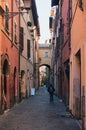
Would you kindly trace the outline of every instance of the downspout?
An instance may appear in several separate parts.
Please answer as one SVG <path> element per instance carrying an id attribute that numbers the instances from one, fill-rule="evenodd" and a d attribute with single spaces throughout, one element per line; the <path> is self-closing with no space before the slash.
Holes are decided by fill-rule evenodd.
<path id="1" fill-rule="evenodd" d="M 0 113 L 1 113 L 1 100 L 3 100 L 1 99 L 1 95 L 3 95 L 1 94 L 2 91 L 1 90 L 2 90 L 2 86 L 1 86 L 1 50 L 0 50 Z M 0 45 L 2 45 L 0 44 Z M 1 38 L 0 38 L 1 39 Z M 0 43 L 1 43 L 1 42 Z M 1 48 L 1 47 L 0 48 Z"/>
<path id="2" fill-rule="evenodd" d="M 19 12 L 19 48 L 18 61 L 18 83 L 19 83 L 18 87 L 18 91 L 19 93 L 18 94 L 18 98 L 20 102 L 21 100 L 21 90 L 20 86 L 21 88 L 20 83 L 21 79 L 20 68 L 20 0 L 19 1 L 19 10 L 18 8 Z"/>
<path id="3" fill-rule="evenodd" d="M 72 10 L 72 2 L 73 1 L 69 0 L 68 7 L 68 13 L 69 11 L 68 20 L 68 34 L 69 32 L 68 40 L 69 54 L 69 61 L 70 63 L 70 59 L 71 47 L 71 20 L 72 16 L 71 18 Z M 67 105 L 67 109 L 69 109 L 69 105 L 70 93 L 70 73 L 69 75 L 68 79 L 69 77 L 68 82 L 68 98 Z M 69 68 L 69 73 L 70 71 L 70 66 Z"/>
<path id="4" fill-rule="evenodd" d="M 13 17 L 12 15 L 11 24 L 11 36 L 12 40 L 11 43 L 12 41 L 11 47 L 13 47 Z M 13 14 L 13 0 L 11 0 L 11 11 Z"/>
<path id="5" fill-rule="evenodd" d="M 1 23 L 0 25 L 0 114 L 1 112 Z M 0 14 L 0 24 L 2 19 L 1 18 L 1 11 Z"/>
<path id="6" fill-rule="evenodd" d="M 71 52 L 71 29 L 72 17 L 72 0 L 69 0 L 69 12 L 68 10 L 69 14 L 69 48 Z"/>

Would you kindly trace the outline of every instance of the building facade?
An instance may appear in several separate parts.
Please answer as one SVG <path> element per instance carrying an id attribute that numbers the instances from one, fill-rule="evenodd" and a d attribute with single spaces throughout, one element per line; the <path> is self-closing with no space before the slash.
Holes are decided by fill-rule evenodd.
<path id="1" fill-rule="evenodd" d="M 45 78 L 46 76 L 46 85 L 49 85 L 50 80 L 50 76 L 51 64 L 51 43 L 41 43 L 43 44 L 39 44 L 39 56 L 40 60 L 39 69 L 39 77 L 40 81 L 39 82 L 40 86 L 44 84 L 42 84 L 43 74 Z"/>
<path id="2" fill-rule="evenodd" d="M 18 86 L 18 55 L 19 57 L 18 48 L 18 26 L 18 16 L 14 16 L 16 17 L 14 19 L 13 16 L 12 12 L 15 10 L 17 12 L 18 12 L 18 8 L 16 3 L 17 2 L 8 0 L 6 1 L 0 1 L 0 112 L 2 112 L 7 109 L 14 105 L 18 100 L 18 91 L 19 93 Z"/>
<path id="3" fill-rule="evenodd" d="M 56 19 L 50 22 L 54 23 L 49 25 L 53 25 L 52 28 L 52 59 L 53 77 L 54 77 L 53 81 L 55 85 L 57 81 L 57 93 L 59 97 L 61 97 L 70 110 L 73 115 L 78 119 L 81 120 L 81 125 L 83 130 L 85 130 L 86 128 L 86 81 L 85 77 L 86 77 L 85 73 L 86 67 L 86 52 L 86 46 L 85 48 L 86 40 L 86 1 L 84 0 L 59 0 L 59 4 L 55 3 L 57 4 L 54 3 L 54 6 L 58 6 L 55 17 L 54 18 Z M 55 77 L 55 73 L 57 76 L 57 78 L 56 79 Z"/>
<path id="4" fill-rule="evenodd" d="M 20 43 L 20 68 L 19 72 L 20 70 L 20 82 L 19 87 L 20 89 L 19 94 L 21 101 L 24 98 L 29 97 L 31 92 L 29 91 L 31 91 L 31 87 L 33 87 L 33 49 L 34 39 L 33 41 L 34 35 L 33 37 L 31 32 L 32 26 L 34 26 L 32 12 L 31 5 L 31 1 L 26 1 L 21 0 L 20 3 L 20 9 L 23 5 L 24 9 L 23 8 L 22 13 L 20 15 L 20 35 L 19 39 Z M 25 12 L 27 11 L 27 13 L 23 13 Z"/>
<path id="5" fill-rule="evenodd" d="M 69 105 L 69 84 L 70 80 L 69 73 L 69 66 L 70 50 L 70 27 L 71 13 L 70 15 L 71 11 L 70 0 L 62 1 L 64 0 L 60 1 L 59 2 L 59 13 L 60 15 L 59 20 L 60 24 L 59 33 L 59 39 L 60 45 L 58 61 L 58 73 L 59 83 L 60 81 L 59 86 L 60 88 L 59 89 L 61 93 L 61 97 L 62 97 L 66 105 Z M 62 81 L 64 82 L 61 82 Z"/>
<path id="6" fill-rule="evenodd" d="M 29 97 L 31 94 L 31 88 L 39 87 L 38 86 L 38 82 L 37 82 L 35 86 L 35 82 L 36 78 L 38 80 L 38 75 L 37 76 L 37 77 L 34 76 L 34 72 L 38 74 L 38 67 L 37 65 L 36 70 L 37 71 L 34 71 L 34 67 L 35 63 L 38 63 L 38 42 L 40 34 L 39 24 L 37 10 L 35 0 L 21 0 L 15 1 L 11 0 L 7 0 L 5 1 L 0 1 L 0 113 L 3 112 L 11 107 L 16 103 L 20 101 L 24 98 Z M 37 55 L 35 58 L 35 54 Z M 37 49 L 36 47 L 37 45 Z"/>
<path id="7" fill-rule="evenodd" d="M 86 78 L 85 80 L 86 74 L 85 75 L 86 65 L 86 2 L 85 0 L 81 0 L 75 1 L 77 0 L 72 0 L 72 13 L 71 30 L 71 47 L 70 64 L 70 96 L 70 108 L 74 116 L 82 121 L 82 128 L 85 130 L 86 128 Z"/>

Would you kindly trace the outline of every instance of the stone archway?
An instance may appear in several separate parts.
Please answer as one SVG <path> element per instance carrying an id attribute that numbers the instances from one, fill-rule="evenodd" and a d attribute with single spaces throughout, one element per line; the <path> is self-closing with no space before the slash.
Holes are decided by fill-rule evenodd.
<path id="1" fill-rule="evenodd" d="M 46 83 L 44 83 L 47 87 L 50 81 L 50 70 L 51 72 L 50 67 L 48 64 L 41 64 L 39 67 L 39 85 L 42 86 L 43 85 L 42 82 L 43 78 L 42 71 L 41 67 L 45 66 L 46 70 L 44 73 L 46 73 L 44 75 L 46 76 L 44 76 L 45 82 Z"/>

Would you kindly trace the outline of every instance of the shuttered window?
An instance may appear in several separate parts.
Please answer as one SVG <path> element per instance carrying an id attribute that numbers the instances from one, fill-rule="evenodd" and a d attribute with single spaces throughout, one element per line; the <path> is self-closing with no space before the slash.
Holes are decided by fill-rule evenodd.
<path id="1" fill-rule="evenodd" d="M 8 32 L 9 28 L 9 9 L 7 5 L 5 7 L 6 16 L 5 14 L 5 27 Z"/>
<path id="2" fill-rule="evenodd" d="M 30 57 L 30 40 L 27 40 L 27 56 L 29 60 Z"/>
<path id="3" fill-rule="evenodd" d="M 16 29 L 17 31 L 17 26 L 15 22 L 14 23 L 14 41 L 17 45 L 17 32 Z"/>
<path id="4" fill-rule="evenodd" d="M 24 28 L 22 27 L 20 27 L 19 36 L 19 38 L 20 50 L 22 52 L 24 48 Z"/>
<path id="5" fill-rule="evenodd" d="M 83 5 L 82 0 L 79 0 L 79 6 L 82 11 L 83 11 Z"/>
<path id="6" fill-rule="evenodd" d="M 51 29 L 53 25 L 53 18 L 51 17 L 49 17 L 49 28 Z"/>

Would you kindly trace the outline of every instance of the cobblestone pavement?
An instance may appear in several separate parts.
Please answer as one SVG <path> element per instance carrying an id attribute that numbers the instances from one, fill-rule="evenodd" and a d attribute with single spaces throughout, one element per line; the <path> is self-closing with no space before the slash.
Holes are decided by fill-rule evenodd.
<path id="1" fill-rule="evenodd" d="M 62 101 L 60 100 L 55 96 L 54 98 L 54 102 L 52 103 L 49 102 L 49 97 L 48 93 L 46 89 L 46 87 L 40 87 L 40 88 L 36 93 L 34 96 L 29 97 L 29 98 L 24 100 L 19 104 L 15 105 L 12 109 L 7 112 L 6 112 L 2 115 L 0 115 L 0 130 L 81 130 L 81 129 L 78 122 L 67 112 L 65 107 Z"/>

